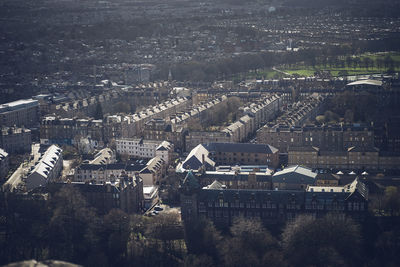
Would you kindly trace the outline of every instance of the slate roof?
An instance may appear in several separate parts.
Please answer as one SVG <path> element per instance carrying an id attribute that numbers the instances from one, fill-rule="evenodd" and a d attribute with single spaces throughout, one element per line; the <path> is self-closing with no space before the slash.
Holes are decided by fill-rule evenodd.
<path id="1" fill-rule="evenodd" d="M 202 179 L 213 179 L 221 181 L 247 181 L 249 176 L 250 172 L 242 172 L 236 173 L 233 171 L 222 172 L 220 171 L 207 171 L 198 178 Z M 272 180 L 271 179 L 271 175 L 264 173 L 257 172 L 255 173 L 256 177 L 256 181 L 260 182 L 264 182 Z"/>
<path id="2" fill-rule="evenodd" d="M 303 191 L 286 190 L 278 191 L 269 190 L 239 189 L 240 190 L 226 189 L 204 188 L 199 192 L 198 197 L 198 201 L 211 202 L 217 201 L 222 198 L 225 202 L 233 202 L 237 200 L 244 203 L 253 201 L 257 203 L 264 203 L 268 201 L 281 204 L 290 203 L 295 200 L 297 204 L 303 204 L 305 199 Z"/>
<path id="3" fill-rule="evenodd" d="M 263 153 L 272 154 L 277 152 L 279 150 L 274 147 L 270 145 L 263 144 L 241 143 L 209 143 L 204 145 L 205 147 L 208 151 L 223 152 L 233 152 L 254 153 Z"/>
<path id="4" fill-rule="evenodd" d="M 361 192 L 366 186 L 356 179 L 356 180 L 348 186 L 353 187 L 357 187 L 357 190 L 352 191 L 338 192 L 323 191 L 318 192 L 291 190 L 268 190 L 246 189 L 225 189 L 219 182 L 215 181 L 210 185 L 204 188 L 198 192 L 198 202 L 215 202 L 222 198 L 226 202 L 233 202 L 236 200 L 242 203 L 252 202 L 259 203 L 264 203 L 268 201 L 272 203 L 285 205 L 288 204 L 292 204 L 294 200 L 297 205 L 311 204 L 312 201 L 317 201 L 318 204 L 330 204 L 334 201 L 338 202 L 338 204 L 342 203 L 355 193 L 360 193 L 363 198 L 367 200 L 365 192 Z"/>
<path id="5" fill-rule="evenodd" d="M 195 170 L 199 169 L 202 165 L 202 160 L 204 154 L 204 160 L 206 165 L 210 167 L 214 167 L 215 166 L 215 162 L 211 160 L 208 156 L 209 153 L 207 149 L 205 149 L 203 145 L 199 145 L 192 149 L 191 151 L 182 164 L 183 168 L 188 169 L 195 169 Z"/>
<path id="6" fill-rule="evenodd" d="M 297 183 L 301 184 L 306 183 L 313 184 L 317 175 L 317 173 L 313 173 L 311 169 L 296 165 L 296 166 L 289 167 L 284 169 L 284 170 L 277 172 L 273 175 L 272 180 L 273 182 L 284 183 Z"/>

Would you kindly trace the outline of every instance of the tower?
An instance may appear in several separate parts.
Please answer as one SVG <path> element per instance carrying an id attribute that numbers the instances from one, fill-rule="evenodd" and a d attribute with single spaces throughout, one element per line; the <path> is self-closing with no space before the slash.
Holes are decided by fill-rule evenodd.
<path id="1" fill-rule="evenodd" d="M 191 220 L 195 220 L 197 217 L 197 195 L 201 187 L 197 179 L 193 173 L 189 171 L 186 176 L 180 191 L 181 209 L 181 214 L 182 220 L 188 221 Z"/>

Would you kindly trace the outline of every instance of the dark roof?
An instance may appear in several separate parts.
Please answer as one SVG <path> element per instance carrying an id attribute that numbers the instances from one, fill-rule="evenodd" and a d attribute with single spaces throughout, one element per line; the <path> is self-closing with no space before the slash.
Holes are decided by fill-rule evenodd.
<path id="1" fill-rule="evenodd" d="M 278 150 L 274 147 L 270 145 L 263 144 L 243 143 L 208 143 L 203 146 L 209 151 L 220 152 L 234 152 L 255 153 L 264 153 L 271 154 L 277 152 Z"/>
<path id="2" fill-rule="evenodd" d="M 186 176 L 183 182 L 183 186 L 189 189 L 196 189 L 200 188 L 200 185 L 197 179 L 191 171 L 189 171 Z"/>
<path id="3" fill-rule="evenodd" d="M 146 167 L 146 164 L 127 164 L 125 170 L 128 171 L 138 171 L 138 172 L 142 170 L 142 169 Z"/>
<path id="4" fill-rule="evenodd" d="M 378 152 L 379 150 L 378 148 L 374 147 L 352 147 L 348 148 L 348 151 L 355 152 Z"/>
<path id="5" fill-rule="evenodd" d="M 237 200 L 241 202 L 248 202 L 255 201 L 256 203 L 260 203 L 268 201 L 275 203 L 285 204 L 295 200 L 297 204 L 302 204 L 304 201 L 304 193 L 306 193 L 302 191 L 286 190 L 279 191 L 267 190 L 254 190 L 242 189 L 238 190 L 226 189 L 202 189 L 199 193 L 198 200 L 207 202 L 216 201 L 221 198 L 228 202 L 233 202 Z"/>
<path id="6" fill-rule="evenodd" d="M 316 177 L 316 180 L 336 180 L 336 181 L 340 180 L 340 176 L 335 174 L 329 173 L 318 173 Z"/>
<path id="7" fill-rule="evenodd" d="M 81 164 L 78 168 L 78 169 L 83 170 L 94 170 L 105 169 L 105 165 L 97 164 Z"/>
<path id="8" fill-rule="evenodd" d="M 198 177 L 200 178 L 198 179 L 211 179 L 221 181 L 247 181 L 249 176 L 249 173 L 237 173 L 236 176 L 234 172 L 206 172 Z M 256 176 L 256 181 L 261 182 L 271 181 L 271 175 L 267 174 L 257 173 Z"/>
<path id="9" fill-rule="evenodd" d="M 296 184 L 314 184 L 315 180 L 315 178 L 317 174 L 311 171 L 312 170 L 301 166 L 291 166 L 293 167 L 288 167 L 281 171 L 277 172 L 273 175 L 272 180 L 274 182 Z"/>
<path id="10" fill-rule="evenodd" d="M 352 193 L 350 192 L 311 192 L 292 190 L 263 190 L 239 189 L 239 190 L 219 188 L 218 186 L 213 186 L 210 188 L 203 188 L 198 194 L 198 201 L 203 202 L 214 202 L 222 199 L 227 202 L 233 202 L 237 200 L 244 203 L 249 202 L 264 203 L 268 201 L 277 204 L 289 204 L 295 201 L 297 205 L 303 205 L 315 201 L 318 203 L 329 204 L 334 201 L 343 202 L 347 199 L 356 194 L 367 200 L 364 194 L 358 190 Z"/>

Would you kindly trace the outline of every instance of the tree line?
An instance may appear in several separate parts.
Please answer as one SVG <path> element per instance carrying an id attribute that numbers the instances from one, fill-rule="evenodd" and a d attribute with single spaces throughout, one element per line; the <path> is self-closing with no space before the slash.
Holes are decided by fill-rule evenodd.
<path id="1" fill-rule="evenodd" d="M 51 259 L 61 260 L 88 266 L 203 266 L 365 266 L 399 266 L 400 260 L 397 256 L 400 251 L 399 235 L 400 231 L 399 216 L 399 194 L 397 188 L 389 187 L 384 193 L 380 202 L 375 200 L 375 209 L 379 209 L 382 215 L 386 212 L 388 216 L 370 217 L 361 224 L 353 220 L 334 213 L 316 219 L 307 215 L 299 216 L 284 225 L 266 225 L 256 218 L 236 217 L 230 227 L 216 227 L 210 220 L 202 217 L 196 220 L 181 222 L 179 213 L 166 213 L 151 217 L 127 214 L 120 210 L 115 209 L 106 214 L 100 214 L 88 205 L 83 195 L 75 188 L 66 186 L 49 199 L 11 195 L 0 192 L 0 265 L 30 259 L 41 261 Z"/>

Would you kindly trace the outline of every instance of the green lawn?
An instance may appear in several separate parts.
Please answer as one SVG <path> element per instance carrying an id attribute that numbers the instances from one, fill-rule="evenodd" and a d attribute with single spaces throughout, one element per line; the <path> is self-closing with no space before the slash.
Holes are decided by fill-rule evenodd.
<path id="1" fill-rule="evenodd" d="M 340 76 L 339 73 L 345 71 L 347 72 L 347 75 L 360 75 L 380 73 L 386 72 L 388 70 L 385 68 L 379 68 L 375 65 L 378 58 L 383 60 L 388 54 L 396 63 L 400 62 L 400 52 L 383 52 L 374 54 L 368 53 L 351 57 L 354 58 L 359 58 L 362 60 L 367 57 L 374 61 L 374 66 L 367 69 L 366 68 L 357 66 L 356 68 L 348 67 L 346 63 L 344 68 L 331 67 L 328 65 L 317 65 L 314 67 L 302 64 L 295 65 L 289 68 L 283 66 L 279 66 L 276 68 L 291 75 L 297 74 L 297 75 L 305 77 L 309 76 L 313 76 L 316 71 L 330 71 L 331 75 L 335 77 Z M 239 82 L 243 80 L 250 79 L 277 79 L 290 76 L 282 73 L 269 68 L 269 69 L 258 70 L 257 72 L 252 71 L 235 75 L 234 81 Z M 346 62 L 347 55 L 340 58 Z M 395 71 L 400 71 L 400 68 L 395 67 Z"/>
<path id="2" fill-rule="evenodd" d="M 310 76 L 314 74 L 317 70 L 324 71 L 330 71 L 332 76 L 339 76 L 339 72 L 346 71 L 348 75 L 355 75 L 370 74 L 386 72 L 389 69 L 382 67 L 384 68 L 378 68 L 376 65 L 377 58 L 378 59 L 384 60 L 388 54 L 396 63 L 400 62 L 400 52 L 389 52 L 387 53 L 369 54 L 365 54 L 352 58 L 359 58 L 362 60 L 368 57 L 374 61 L 374 66 L 369 68 L 361 67 L 357 66 L 356 68 L 346 66 L 342 68 L 332 67 L 328 65 L 324 66 L 325 65 L 318 65 L 313 68 L 312 66 L 300 65 L 295 66 L 290 68 L 279 69 L 285 72 L 292 74 L 296 74 L 300 76 Z M 394 67 L 395 71 L 400 71 L 400 68 Z M 345 60 L 346 56 L 342 59 Z"/>

